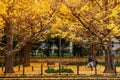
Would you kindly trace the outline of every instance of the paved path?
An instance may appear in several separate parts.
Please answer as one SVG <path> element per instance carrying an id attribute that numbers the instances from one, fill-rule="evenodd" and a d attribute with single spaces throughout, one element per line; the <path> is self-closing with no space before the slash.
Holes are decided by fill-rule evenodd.
<path id="1" fill-rule="evenodd" d="M 81 76 L 78 75 L 74 76 L 43 76 L 31 77 L 27 76 L 29 77 L 24 76 L 20 77 L 15 78 L 17 77 L 2 77 L 0 78 L 1 80 L 5 79 L 9 80 L 12 79 L 17 80 L 21 79 L 24 80 L 22 79 L 36 80 L 36 79 L 43 80 L 120 80 L 120 77 L 116 77 L 115 76 L 113 77 L 112 77 L 108 76 L 110 77 L 96 76 L 92 77 L 88 76 Z"/>

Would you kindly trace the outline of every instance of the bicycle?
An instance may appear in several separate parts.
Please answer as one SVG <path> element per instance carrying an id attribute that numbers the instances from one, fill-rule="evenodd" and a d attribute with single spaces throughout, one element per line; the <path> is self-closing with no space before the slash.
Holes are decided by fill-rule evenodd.
<path id="1" fill-rule="evenodd" d="M 101 66 L 97 64 L 99 63 L 97 61 L 93 61 L 89 63 L 85 66 L 85 68 L 87 71 L 91 71 L 95 70 L 95 67 L 98 72 L 101 68 Z"/>

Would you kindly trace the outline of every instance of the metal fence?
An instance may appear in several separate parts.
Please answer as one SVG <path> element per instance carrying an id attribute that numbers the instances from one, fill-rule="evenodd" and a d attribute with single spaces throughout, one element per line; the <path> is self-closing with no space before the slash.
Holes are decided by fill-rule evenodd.
<path id="1" fill-rule="evenodd" d="M 27 76 L 41 75 L 45 75 L 43 76 L 47 75 L 45 76 L 52 75 L 50 76 L 57 75 L 67 75 L 65 76 L 74 75 L 92 75 L 96 74 L 95 69 L 92 70 L 87 68 L 86 69 L 86 65 L 81 66 L 75 65 L 68 65 L 57 63 L 52 64 L 42 63 L 31 63 L 31 66 L 27 67 L 22 66 L 24 65 L 15 66 L 14 69 L 15 73 L 12 74 L 16 76 L 29 75 Z M 49 69 L 54 69 L 55 70 L 64 69 L 68 69 L 74 71 L 72 73 L 70 72 L 61 72 L 63 71 L 59 72 L 52 72 L 48 73 L 50 72 L 46 73 L 45 71 Z M 104 70 L 103 66 L 99 66 L 98 64 L 97 69 L 97 74 L 103 74 L 103 70 Z M 4 66 L 2 67 L 0 67 L 1 70 L 0 75 L 3 76 L 5 75 L 4 72 L 5 68 Z M 13 76 L 11 74 L 9 75 L 10 74 L 6 74 L 6 75 L 11 76 Z"/>
<path id="2" fill-rule="evenodd" d="M 14 69 L 15 73 L 11 74 L 4 74 L 5 68 L 3 64 L 0 68 L 0 77 L 5 76 L 24 76 L 22 75 L 29 76 L 74 76 L 78 75 L 83 76 L 81 75 L 85 76 L 96 75 L 96 74 L 100 75 L 104 75 L 103 70 L 104 72 L 104 66 L 100 65 L 96 65 L 98 66 L 95 68 L 94 67 L 92 71 L 91 68 L 86 68 L 86 66 L 87 64 L 71 65 L 68 63 L 81 62 L 86 62 L 87 59 L 86 58 L 82 60 L 82 58 L 71 58 L 73 59 L 69 58 L 45 58 L 40 59 L 34 58 L 36 59 L 32 59 L 30 65 L 31 66 L 25 67 L 24 68 L 23 64 L 15 66 L 14 65 Z M 57 71 L 58 72 L 47 72 L 45 71 L 49 69 L 53 69 Z M 116 70 L 117 70 L 117 74 L 119 75 L 120 69 L 120 67 L 117 67 Z M 74 71 L 72 72 L 66 72 L 63 70 L 69 70 L 67 69 Z M 116 75 L 114 72 L 112 75 Z"/>

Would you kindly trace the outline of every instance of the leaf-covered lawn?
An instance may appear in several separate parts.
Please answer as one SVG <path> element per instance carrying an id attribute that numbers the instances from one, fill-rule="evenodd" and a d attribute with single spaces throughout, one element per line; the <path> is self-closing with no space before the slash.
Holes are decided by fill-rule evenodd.
<path id="1" fill-rule="evenodd" d="M 37 75 L 36 76 L 41 74 L 41 64 L 39 63 L 31 63 L 30 65 L 32 66 L 26 67 L 25 68 L 25 75 L 33 76 Z M 90 76 L 95 74 L 95 70 L 91 71 L 91 69 L 89 69 L 84 66 L 79 66 L 79 74 L 82 75 L 86 76 Z M 23 67 L 24 66 L 20 65 L 20 72 L 19 70 L 19 66 L 16 66 L 14 67 L 15 73 L 11 74 L 7 74 L 7 76 L 12 76 L 16 75 L 17 76 L 21 76 L 23 72 Z M 115 75 L 113 74 L 107 74 L 103 73 L 104 67 L 105 66 L 102 66 L 98 65 L 98 70 L 97 71 L 98 75 L 106 76 L 111 75 Z M 43 75 L 59 75 L 59 73 L 45 73 L 45 70 L 49 68 L 48 67 L 46 63 L 42 64 L 43 66 Z M 72 66 L 62 66 L 65 68 L 69 68 L 73 70 L 74 72 L 75 73 L 70 73 L 70 75 L 76 75 L 77 73 L 77 66 L 70 65 Z M 59 69 L 58 63 L 55 63 L 55 65 L 49 65 L 50 68 Z M 2 72 L 2 67 L 0 67 L 0 71 L 1 69 L 0 74 L 1 76 L 4 75 L 3 70 Z M 120 70 L 120 67 L 117 67 L 117 71 L 119 74 Z M 62 74 L 64 74 L 63 72 Z M 69 73 L 68 74 L 69 76 Z"/>

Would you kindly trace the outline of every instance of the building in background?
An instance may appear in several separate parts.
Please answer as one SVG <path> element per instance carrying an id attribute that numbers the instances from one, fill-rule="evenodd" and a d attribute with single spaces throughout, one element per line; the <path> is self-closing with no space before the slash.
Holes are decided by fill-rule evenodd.
<path id="1" fill-rule="evenodd" d="M 117 54 L 120 55 L 120 39 L 118 38 L 113 38 L 112 41 L 112 46 L 113 54 Z"/>

